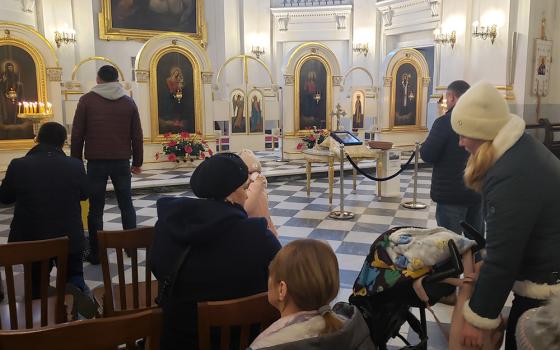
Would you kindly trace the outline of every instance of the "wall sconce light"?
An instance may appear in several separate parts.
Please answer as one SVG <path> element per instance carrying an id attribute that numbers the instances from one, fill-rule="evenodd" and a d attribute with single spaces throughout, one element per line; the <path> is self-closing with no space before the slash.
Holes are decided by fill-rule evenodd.
<path id="1" fill-rule="evenodd" d="M 490 38 L 492 44 L 493 44 L 497 36 L 497 25 L 483 26 L 479 26 L 479 25 L 478 21 L 474 21 L 476 22 L 473 22 L 473 31 L 472 36 L 475 38 L 480 38 L 484 40 L 488 38 Z"/>
<path id="2" fill-rule="evenodd" d="M 65 28 L 61 29 L 59 29 L 55 31 L 55 43 L 59 49 L 62 44 L 64 44 L 76 43 L 75 31 L 71 29 Z"/>
<path id="3" fill-rule="evenodd" d="M 367 43 L 363 44 L 360 43 L 353 46 L 353 51 L 358 53 L 359 54 L 363 54 L 365 58 L 366 57 L 369 51 Z"/>
<path id="4" fill-rule="evenodd" d="M 252 46 L 251 52 L 255 55 L 257 59 L 260 59 L 260 56 L 265 54 L 265 52 L 264 47 L 256 46 Z"/>
<path id="5" fill-rule="evenodd" d="M 441 45 L 445 45 L 449 44 L 453 50 L 456 41 L 456 31 L 452 31 L 451 33 L 442 33 L 440 28 L 438 28 L 434 30 L 434 42 L 437 44 Z"/>

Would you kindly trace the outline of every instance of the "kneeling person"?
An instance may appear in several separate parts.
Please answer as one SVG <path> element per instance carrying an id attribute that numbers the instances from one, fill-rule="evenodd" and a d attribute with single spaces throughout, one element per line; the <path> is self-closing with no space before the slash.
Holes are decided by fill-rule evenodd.
<path id="1" fill-rule="evenodd" d="M 10 162 L 4 179 L 0 187 L 0 202 L 7 204 L 15 204 L 14 215 L 11 224 L 8 242 L 34 241 L 69 236 L 69 250 L 67 274 L 67 281 L 83 291 L 87 290 L 83 275 L 83 267 L 82 258 L 85 238 L 82 223 L 80 201 L 87 199 L 87 179 L 83 164 L 80 160 L 66 156 L 62 149 L 67 137 L 66 128 L 55 122 L 49 122 L 42 125 L 37 136 L 38 145 L 32 148 L 24 157 L 15 159 Z M 34 263 L 32 270 L 32 293 L 34 298 L 40 297 L 40 263 Z"/>

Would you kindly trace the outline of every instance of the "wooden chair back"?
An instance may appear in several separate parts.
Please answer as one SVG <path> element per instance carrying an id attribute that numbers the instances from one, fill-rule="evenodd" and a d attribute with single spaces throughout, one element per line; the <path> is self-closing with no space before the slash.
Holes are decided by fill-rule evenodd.
<path id="1" fill-rule="evenodd" d="M 6 278 L 6 293 L 8 301 L 7 309 L 4 304 L 0 309 L 0 329 L 7 328 L 7 319 L 9 318 L 10 324 L 9 328 L 13 330 L 21 328 L 32 328 L 39 325 L 38 317 L 40 317 L 40 326 L 46 326 L 50 324 L 67 322 L 66 309 L 64 305 L 68 249 L 68 237 L 54 239 L 11 243 L 0 245 L 0 266 L 4 266 Z M 14 269 L 18 265 L 23 265 L 24 299 L 23 308 L 21 302 L 16 299 Z M 41 277 L 40 290 L 40 300 L 32 300 L 32 263 L 40 263 L 40 273 Z M 49 298 L 48 293 L 50 281 L 50 261 L 53 257 L 57 260 L 56 293 L 54 300 L 54 310 L 49 310 L 49 305 L 53 308 L 53 298 Z"/>
<path id="2" fill-rule="evenodd" d="M 157 295 L 157 281 L 152 279 L 150 264 L 148 257 L 151 252 L 151 248 L 155 231 L 153 227 L 147 227 L 117 231 L 98 231 L 98 237 L 100 257 L 102 268 L 104 286 L 103 309 L 103 315 L 107 316 L 134 311 L 139 309 L 153 307 L 157 306 L 154 300 Z M 114 248 L 116 251 L 118 275 L 118 285 L 114 288 L 112 282 L 109 265 L 108 252 L 109 248 Z M 146 249 L 145 274 L 144 282 L 139 282 L 138 255 L 138 249 Z M 124 248 L 130 253 L 132 278 L 132 284 L 127 284 L 125 278 L 125 270 L 123 254 Z"/>
<path id="3" fill-rule="evenodd" d="M 158 350 L 162 325 L 162 311 L 158 309 L 150 309 L 143 311 L 115 317 L 78 321 L 31 330 L 5 331 L 0 331 L 0 350 L 9 349 L 31 349 L 40 348 L 44 350 L 103 350 L 108 349 L 115 350 L 119 346 L 125 344 L 133 344 L 139 339 L 145 339 L 145 350 Z"/>
<path id="4" fill-rule="evenodd" d="M 198 302 L 198 336 L 199 350 L 210 350 L 212 341 L 210 336 L 211 332 L 211 328 L 220 328 L 220 350 L 229 350 L 231 339 L 231 327 L 237 326 L 241 328 L 240 337 L 239 349 L 246 349 L 250 344 L 251 340 L 251 329 L 254 325 L 258 325 L 260 333 L 280 317 L 279 312 L 268 303 L 267 293 L 265 292 L 251 296 L 237 299 L 224 301 Z"/>

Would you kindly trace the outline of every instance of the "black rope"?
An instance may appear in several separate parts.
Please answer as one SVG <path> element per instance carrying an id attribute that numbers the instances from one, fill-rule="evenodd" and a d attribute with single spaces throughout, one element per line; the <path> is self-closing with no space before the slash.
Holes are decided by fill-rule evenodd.
<path id="1" fill-rule="evenodd" d="M 369 175 L 363 170 L 359 168 L 349 155 L 346 155 L 346 157 L 352 166 L 360 173 L 366 177 L 372 180 L 377 181 L 387 181 L 391 179 L 392 179 L 400 174 L 404 171 L 406 166 L 410 164 L 412 160 L 415 156 L 415 152 L 412 152 L 412 154 L 408 160 L 404 165 L 401 165 L 401 169 L 394 174 L 390 176 L 383 178 L 377 178 L 373 176 Z"/>

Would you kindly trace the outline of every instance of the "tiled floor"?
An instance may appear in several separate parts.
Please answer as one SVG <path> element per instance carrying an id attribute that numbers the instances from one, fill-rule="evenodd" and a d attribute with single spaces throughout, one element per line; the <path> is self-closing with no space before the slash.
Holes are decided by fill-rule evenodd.
<path id="1" fill-rule="evenodd" d="M 328 218 L 329 211 L 336 210 L 339 202 L 339 195 L 335 194 L 333 207 L 328 204 L 328 181 L 324 178 L 313 179 L 309 198 L 305 190 L 305 180 L 291 180 L 287 182 L 271 182 L 268 187 L 272 219 L 278 228 L 281 244 L 295 239 L 308 237 L 327 241 L 335 251 L 339 261 L 341 286 L 338 300 L 347 300 L 354 281 L 369 250 L 370 245 L 378 235 L 393 226 L 402 225 L 411 225 L 423 227 L 435 227 L 436 223 L 434 215 L 436 206 L 430 201 L 429 191 L 431 175 L 431 169 L 424 169 L 419 172 L 418 183 L 418 199 L 429 205 L 427 209 L 415 211 L 405 209 L 400 206 L 401 201 L 412 199 L 411 171 L 406 171 L 400 176 L 401 197 L 393 198 L 377 198 L 376 183 L 361 176 L 357 179 L 357 191 L 352 191 L 350 180 L 345 182 L 345 209 L 355 212 L 355 217 L 348 221 L 337 221 Z M 189 190 L 169 193 L 152 193 L 134 196 L 134 205 L 137 211 L 137 222 L 139 226 L 155 225 L 156 219 L 155 201 L 162 196 L 193 196 Z M 121 229 L 120 215 L 115 199 L 109 194 L 104 217 L 105 229 Z M 429 349 L 447 349 L 447 344 L 432 316 L 428 313 L 429 329 Z M 86 263 L 84 267 L 85 275 L 88 284 L 92 289 L 102 284 L 101 266 L 93 266 Z M 6 242 L 13 209 L 4 207 L 0 212 L 0 243 Z M 448 323 L 451 317 L 452 307 L 438 304 L 433 308 L 442 321 Z M 414 334 L 408 334 L 408 327 L 404 326 L 400 331 L 411 340 L 416 339 Z M 400 340 L 391 340 L 392 350 L 404 345 Z M 338 194 L 338 177 L 334 192 Z M 184 172 L 178 175 L 184 182 Z M 116 263 L 115 254 L 111 258 Z"/>

